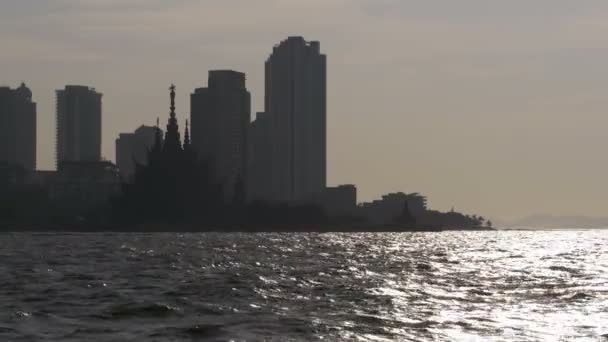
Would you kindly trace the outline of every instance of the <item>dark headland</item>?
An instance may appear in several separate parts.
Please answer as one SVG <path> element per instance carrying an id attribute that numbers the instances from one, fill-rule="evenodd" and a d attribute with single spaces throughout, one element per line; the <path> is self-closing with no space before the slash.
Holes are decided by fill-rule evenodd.
<path id="1" fill-rule="evenodd" d="M 286 225 L 221 225 L 206 227 L 194 224 L 135 224 L 131 225 L 115 224 L 81 223 L 59 224 L 0 223 L 0 231 L 5 232 L 79 232 L 84 233 L 113 232 L 136 233 L 201 233 L 205 232 L 216 233 L 335 233 L 390 233 L 423 232 L 466 231 L 492 231 L 497 229 L 490 227 L 451 227 L 410 225 L 388 224 L 381 225 L 359 224 L 342 225 L 336 224 L 307 224 L 284 226 Z"/>
<path id="2" fill-rule="evenodd" d="M 306 41 L 303 37 L 291 36 L 274 46 L 265 62 L 265 92 L 264 110 L 251 117 L 251 97 L 244 73 L 227 69 L 209 70 L 207 86 L 191 89 L 189 115 L 179 115 L 175 84 L 170 86 L 168 94 L 168 115 L 164 120 L 157 117 L 155 126 L 140 125 L 134 132 L 120 133 L 117 138 L 115 163 L 102 157 L 102 93 L 94 86 L 68 85 L 56 91 L 56 164 L 54 170 L 39 170 L 36 166 L 36 104 L 34 94 L 23 82 L 18 88 L 0 87 L 0 121 L 11 124 L 0 126 L 0 231 L 52 231 L 265 232 L 390 232 L 488 229 L 493 224 L 482 216 L 464 214 L 456 211 L 442 212 L 427 208 L 427 197 L 419 193 L 393 192 L 367 202 L 358 201 L 356 184 L 328 184 L 327 173 L 331 160 L 327 154 L 327 63 L 319 41 Z"/>

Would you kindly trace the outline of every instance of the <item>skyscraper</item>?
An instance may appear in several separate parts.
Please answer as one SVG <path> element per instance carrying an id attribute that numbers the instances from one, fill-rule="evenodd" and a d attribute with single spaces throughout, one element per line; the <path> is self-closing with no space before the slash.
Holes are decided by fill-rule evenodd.
<path id="1" fill-rule="evenodd" d="M 134 133 L 121 133 L 116 141 L 116 164 L 120 172 L 122 179 L 126 181 L 131 181 L 135 171 L 135 164 L 147 165 L 148 160 L 147 159 L 148 152 L 152 147 L 154 145 L 158 127 L 152 127 L 143 125 L 136 129 Z"/>
<path id="2" fill-rule="evenodd" d="M 266 112 L 258 112 L 254 121 L 250 124 L 249 137 L 249 150 L 248 178 L 249 199 L 254 200 L 269 201 L 273 200 L 272 193 L 272 171 L 271 167 L 272 159 L 272 145 L 270 119 Z"/>
<path id="3" fill-rule="evenodd" d="M 250 94 L 247 90 L 245 74 L 229 70 L 209 71 L 208 87 L 195 89 L 191 97 L 191 133 L 192 144 L 201 159 L 208 161 L 212 167 L 212 173 L 216 181 L 222 185 L 226 199 L 230 199 L 234 194 L 234 190 L 238 180 L 245 182 L 247 178 L 247 133 L 250 120 L 251 103 Z"/>
<path id="4" fill-rule="evenodd" d="M 32 102 L 32 92 L 23 82 L 18 89 L 11 89 L 8 87 L 0 87 L 0 162 L 6 162 L 15 166 L 21 166 L 27 171 L 34 171 L 36 167 L 36 103 Z"/>
<path id="5" fill-rule="evenodd" d="M 265 111 L 271 117 L 272 159 L 271 171 L 273 176 L 272 187 L 273 199 L 283 201 L 293 201 L 308 200 L 315 194 L 323 191 L 326 185 L 326 56 L 320 53 L 320 42 L 307 42 L 301 37 L 290 37 L 274 47 L 273 52 L 266 62 L 265 79 Z"/>
<path id="6" fill-rule="evenodd" d="M 93 162 L 101 160 L 101 123 L 102 109 L 101 102 L 102 94 L 95 91 L 95 89 L 84 86 L 67 85 L 64 90 L 56 90 L 56 118 L 57 122 L 56 147 L 56 162 L 58 164 L 64 161 L 80 161 Z"/>

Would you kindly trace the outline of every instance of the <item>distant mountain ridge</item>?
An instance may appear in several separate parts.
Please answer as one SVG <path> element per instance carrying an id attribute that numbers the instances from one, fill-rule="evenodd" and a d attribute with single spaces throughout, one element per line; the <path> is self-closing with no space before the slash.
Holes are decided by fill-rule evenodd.
<path id="1" fill-rule="evenodd" d="M 536 215 L 532 215 L 513 222 L 504 222 L 499 226 L 506 228 L 518 228 L 535 229 L 544 228 L 549 229 L 572 228 L 608 228 L 608 217 L 569 216 L 565 216 L 543 215 L 540 214 Z"/>

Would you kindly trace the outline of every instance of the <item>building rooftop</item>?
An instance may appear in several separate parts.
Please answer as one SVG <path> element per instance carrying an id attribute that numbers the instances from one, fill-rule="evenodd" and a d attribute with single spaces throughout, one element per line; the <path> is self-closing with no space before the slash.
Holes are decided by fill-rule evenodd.
<path id="1" fill-rule="evenodd" d="M 97 94 L 101 96 L 102 94 L 96 91 L 97 90 L 93 87 L 86 86 L 80 85 L 66 85 L 64 89 L 60 89 L 56 91 L 59 92 L 65 92 L 63 91 L 82 93 L 88 93 L 92 92 Z"/>

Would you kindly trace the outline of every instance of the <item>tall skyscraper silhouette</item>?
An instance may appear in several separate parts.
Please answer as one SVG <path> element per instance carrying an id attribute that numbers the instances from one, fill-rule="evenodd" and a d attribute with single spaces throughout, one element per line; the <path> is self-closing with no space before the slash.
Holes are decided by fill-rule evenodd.
<path id="1" fill-rule="evenodd" d="M 247 154 L 248 126 L 250 122 L 251 103 L 250 94 L 247 90 L 245 74 L 230 70 L 209 71 L 208 88 L 197 88 L 191 95 L 191 133 L 192 145 L 198 153 L 200 158 L 209 162 L 212 167 L 212 174 L 216 182 L 222 185 L 226 199 L 230 199 L 234 194 L 235 186 L 239 180 L 243 182 L 247 181 Z"/>
<path id="2" fill-rule="evenodd" d="M 273 143 L 271 135 L 271 123 L 269 115 L 264 112 L 258 112 L 254 121 L 250 124 L 249 137 L 249 148 L 248 181 L 249 197 L 251 200 L 268 201 L 273 201 L 272 186 L 273 176 L 271 167 L 272 163 L 272 155 Z"/>
<path id="3" fill-rule="evenodd" d="M 158 127 L 146 126 L 142 125 L 133 132 L 135 133 L 121 133 L 116 141 L 116 164 L 124 181 L 131 181 L 136 169 L 136 164 L 147 165 L 148 160 L 147 159 L 148 152 L 155 143 Z"/>
<path id="4" fill-rule="evenodd" d="M 102 94 L 95 91 L 95 89 L 84 86 L 68 85 L 64 89 L 56 91 L 56 118 L 57 122 L 56 147 L 56 160 L 57 164 L 66 161 L 77 162 L 81 161 L 94 162 L 101 160 L 102 101 Z"/>
<path id="5" fill-rule="evenodd" d="M 11 89 L 8 87 L 0 87 L 0 162 L 7 162 L 12 165 L 17 166 L 21 166 L 28 171 L 34 171 L 36 167 L 36 103 L 32 102 L 32 91 L 23 83 L 16 89 Z"/>
<path id="6" fill-rule="evenodd" d="M 266 62 L 265 79 L 265 111 L 270 117 L 271 134 L 273 142 L 271 173 L 273 178 L 272 185 L 272 196 L 275 200 L 284 201 L 308 200 L 316 193 L 323 191 L 326 185 L 326 56 L 320 53 L 320 42 L 307 42 L 301 37 L 290 37 L 274 47 L 273 52 Z"/>

